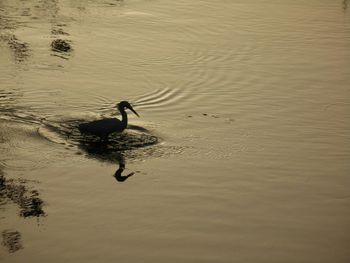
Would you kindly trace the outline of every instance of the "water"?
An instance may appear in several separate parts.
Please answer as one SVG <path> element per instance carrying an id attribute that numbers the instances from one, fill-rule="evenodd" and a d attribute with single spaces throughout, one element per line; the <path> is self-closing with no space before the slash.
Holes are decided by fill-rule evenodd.
<path id="1" fill-rule="evenodd" d="M 349 164 L 350 150 L 350 27 L 348 1 L 277 1 L 273 0 L 197 1 L 97 0 L 93 1 L 49 0 L 0 0 L 0 262 L 13 262 L 190 262 L 350 262 Z M 118 115 L 114 106 L 121 100 L 129 100 L 142 117 L 129 116 L 129 128 L 126 133 L 113 137 L 108 145 L 101 144 L 94 138 L 83 138 L 76 129 L 80 122 Z"/>

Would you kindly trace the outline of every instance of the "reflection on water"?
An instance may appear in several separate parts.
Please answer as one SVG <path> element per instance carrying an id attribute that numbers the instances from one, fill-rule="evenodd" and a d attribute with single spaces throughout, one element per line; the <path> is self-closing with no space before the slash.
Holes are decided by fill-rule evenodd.
<path id="1" fill-rule="evenodd" d="M 52 50 L 56 52 L 70 52 L 72 48 L 71 47 L 70 43 L 64 40 L 60 39 L 55 39 L 57 40 L 53 40 L 51 44 Z"/>
<path id="2" fill-rule="evenodd" d="M 17 205 L 19 209 L 19 217 L 30 218 L 34 217 L 38 218 L 46 216 L 46 214 L 43 209 L 44 202 L 40 197 L 38 190 L 31 190 L 26 186 L 25 181 L 22 180 L 6 179 L 4 173 L 1 168 L 0 173 L 0 207 L 10 203 Z M 9 253 L 13 253 L 23 248 L 20 232 L 12 230 L 2 230 L 2 245 L 8 249 Z"/>
<path id="3" fill-rule="evenodd" d="M 6 43 L 13 53 L 14 59 L 17 63 L 23 62 L 29 57 L 30 53 L 29 44 L 20 40 L 13 34 L 3 34 L 5 35 L 0 35 L 0 41 L 2 41 Z"/>
<path id="4" fill-rule="evenodd" d="M 15 62 L 18 63 L 24 62 L 30 55 L 30 51 L 29 44 L 19 39 L 14 32 L 20 25 L 20 21 L 16 21 L 16 16 L 12 16 L 4 12 L 8 10 L 3 7 L 0 1 L 0 41 L 6 44 L 12 52 Z M 23 9 L 22 15 L 27 14 Z"/>
<path id="5" fill-rule="evenodd" d="M 125 169 L 125 164 L 124 162 L 120 162 L 119 165 L 119 167 L 117 171 L 115 172 L 114 176 L 118 182 L 123 182 L 127 180 L 127 179 L 135 174 L 136 173 L 132 172 L 127 175 L 122 175 L 122 174 Z"/>
<path id="6" fill-rule="evenodd" d="M 26 218 L 29 217 L 42 217 L 46 215 L 43 209 L 43 205 L 44 203 L 42 199 L 41 199 L 37 190 L 29 190 L 23 181 L 18 181 L 11 179 L 7 179 L 3 173 L 0 176 L 0 199 L 1 203 L 11 202 L 17 205 L 20 210 L 19 215 Z"/>
<path id="7" fill-rule="evenodd" d="M 158 138 L 154 136 L 142 134 L 126 132 L 119 134 L 112 134 L 108 142 L 102 142 L 94 137 L 86 138 L 80 141 L 78 147 L 85 153 L 87 157 L 99 160 L 104 162 L 114 163 L 120 165 L 114 175 L 115 179 L 119 182 L 123 182 L 133 175 L 134 175 L 134 172 L 130 173 L 127 175 L 121 175 L 125 169 L 125 158 L 131 158 L 135 159 L 135 153 L 139 152 L 140 148 L 147 147 L 154 145 L 158 143 Z"/>
<path id="8" fill-rule="evenodd" d="M 0 89 L 0 110 L 2 117 L 6 114 L 8 113 L 12 113 L 13 114 L 16 110 L 13 104 L 16 100 L 16 98 L 18 95 L 11 91 L 7 91 L 2 89 Z"/>
<path id="9" fill-rule="evenodd" d="M 53 7 L 49 6 L 49 10 L 53 10 L 52 19 L 50 20 L 51 26 L 51 36 L 53 39 L 51 43 L 52 56 L 54 56 L 59 57 L 64 59 L 68 59 L 70 54 L 72 51 L 72 41 L 66 38 L 70 36 L 70 34 L 65 31 L 67 27 L 67 23 L 64 23 L 60 20 L 59 13 L 58 1 L 54 1 L 50 4 L 54 6 Z"/>
<path id="10" fill-rule="evenodd" d="M 348 4 L 349 0 L 343 0 L 343 8 L 344 12 L 346 12 L 348 7 Z"/>
<path id="11" fill-rule="evenodd" d="M 20 232 L 13 230 L 6 230 L 2 231 L 2 245 L 7 248 L 9 253 L 13 253 L 23 248 L 21 235 Z"/>
<path id="12" fill-rule="evenodd" d="M 115 179 L 119 182 L 124 182 L 130 177 L 134 175 L 134 172 L 130 173 L 127 175 L 121 175 L 124 171 L 126 166 L 125 159 L 126 150 L 130 150 L 132 143 L 129 145 L 130 139 L 125 140 L 126 137 L 119 137 L 119 140 L 111 143 L 111 141 L 107 142 L 101 142 L 85 141 L 80 143 L 79 148 L 86 154 L 88 158 L 93 158 L 99 160 L 103 162 L 108 162 L 118 164 L 119 166 L 114 175 Z M 135 140 L 135 137 L 132 139 Z"/>
<path id="13" fill-rule="evenodd" d="M 69 59 L 69 54 L 72 50 L 72 41 L 67 38 L 70 34 L 65 31 L 68 22 L 65 20 L 64 16 L 60 14 L 59 1 L 57 0 L 45 0 L 33 5 L 29 2 L 23 5 L 23 2 L 17 4 L 17 1 L 12 2 L 0 2 L 0 41 L 6 44 L 12 52 L 15 62 L 20 63 L 25 61 L 33 52 L 30 48 L 30 44 L 22 40 L 16 35 L 15 31 L 28 23 L 28 17 L 34 20 L 46 20 L 51 26 L 51 38 L 53 38 L 49 47 L 52 51 L 51 55 L 65 59 Z"/>

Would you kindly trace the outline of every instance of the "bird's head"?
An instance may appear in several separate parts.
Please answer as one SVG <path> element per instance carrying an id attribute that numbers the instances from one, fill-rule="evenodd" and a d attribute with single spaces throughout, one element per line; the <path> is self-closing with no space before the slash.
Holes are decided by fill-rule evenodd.
<path id="1" fill-rule="evenodd" d="M 122 101 L 118 103 L 117 106 L 119 110 L 124 110 L 122 109 L 127 108 L 131 110 L 135 115 L 139 117 L 138 113 L 136 112 L 128 101 Z"/>

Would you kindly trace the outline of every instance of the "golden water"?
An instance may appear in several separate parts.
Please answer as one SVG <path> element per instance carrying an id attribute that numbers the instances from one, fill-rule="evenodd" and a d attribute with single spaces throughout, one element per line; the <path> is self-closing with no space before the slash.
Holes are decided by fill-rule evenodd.
<path id="1" fill-rule="evenodd" d="M 347 1 L 325 0 L 278 1 L 274 0 L 191 1 L 107 0 L 0 0 L 0 262 L 295 262 L 350 262 L 350 98 L 350 16 Z M 132 102 L 141 117 L 129 116 L 130 128 L 121 147 L 136 146 L 121 152 L 111 144 L 106 148 L 82 144 L 73 127 L 80 122 L 115 115 L 115 104 L 123 99 Z M 135 174 L 119 183 L 113 176 L 121 163 L 126 164 L 123 175 Z"/>

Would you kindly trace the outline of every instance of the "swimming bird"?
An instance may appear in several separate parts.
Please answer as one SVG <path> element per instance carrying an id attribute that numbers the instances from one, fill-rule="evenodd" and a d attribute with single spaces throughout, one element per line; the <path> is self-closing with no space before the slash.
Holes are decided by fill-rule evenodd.
<path id="1" fill-rule="evenodd" d="M 133 113 L 139 117 L 138 113 L 133 109 L 129 102 L 125 101 L 121 101 L 121 102 L 117 104 L 117 107 L 122 116 L 122 120 L 115 118 L 108 118 L 81 124 L 77 127 L 82 134 L 90 134 L 98 136 L 101 138 L 101 141 L 108 139 L 109 134 L 117 132 L 119 133 L 125 130 L 128 124 L 128 119 L 126 111 L 125 113 L 125 108 L 130 109 Z"/>

